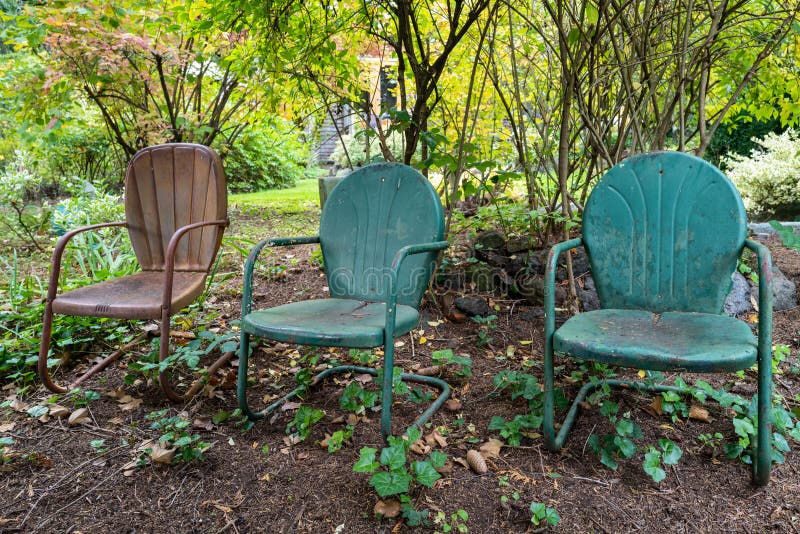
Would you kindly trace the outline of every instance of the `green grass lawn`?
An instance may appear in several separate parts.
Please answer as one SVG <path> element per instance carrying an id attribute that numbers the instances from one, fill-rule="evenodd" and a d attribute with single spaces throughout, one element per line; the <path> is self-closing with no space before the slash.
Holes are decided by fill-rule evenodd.
<path id="1" fill-rule="evenodd" d="M 229 196 L 229 205 L 247 211 L 253 208 L 265 208 L 280 214 L 302 213 L 319 209 L 318 205 L 319 199 L 318 180 L 314 178 L 297 182 L 295 187 L 283 189 L 275 189 L 252 193 L 233 194 Z"/>

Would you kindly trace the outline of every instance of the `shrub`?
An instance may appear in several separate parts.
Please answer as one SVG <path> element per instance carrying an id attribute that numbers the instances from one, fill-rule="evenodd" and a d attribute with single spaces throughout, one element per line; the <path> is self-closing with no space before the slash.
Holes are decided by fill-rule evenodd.
<path id="1" fill-rule="evenodd" d="M 762 148 L 752 151 L 750 158 L 732 154 L 722 161 L 727 167 L 727 174 L 736 185 L 741 193 L 747 210 L 752 217 L 760 219 L 769 218 L 792 219 L 800 213 L 800 139 L 797 132 L 788 130 L 782 134 L 768 134 L 763 139 L 754 141 Z"/>
<path id="2" fill-rule="evenodd" d="M 307 147 L 292 133 L 289 126 L 284 124 L 273 124 L 256 129 L 252 129 L 238 138 L 231 149 L 225 156 L 224 164 L 230 190 L 234 192 L 252 192 L 275 188 L 291 187 L 298 180 L 310 177 L 308 167 L 309 155 Z"/>
<path id="3" fill-rule="evenodd" d="M 353 135 L 344 135 L 339 141 L 331 156 L 334 164 L 341 168 L 357 167 L 372 162 L 385 160 L 381 151 L 378 140 L 374 133 L 367 134 L 362 130 Z M 403 134 L 397 131 L 393 131 L 388 135 L 387 144 L 396 162 L 403 160 L 403 145 L 404 139 Z M 369 159 L 366 150 L 367 138 L 369 142 Z M 348 164 L 348 155 L 351 160 Z M 344 147 L 348 148 L 346 153 Z"/>

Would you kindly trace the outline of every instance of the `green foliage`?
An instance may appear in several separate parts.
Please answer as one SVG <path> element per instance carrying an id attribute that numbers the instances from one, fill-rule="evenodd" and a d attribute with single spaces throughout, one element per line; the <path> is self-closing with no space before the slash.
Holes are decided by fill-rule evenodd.
<path id="1" fill-rule="evenodd" d="M 238 336 L 234 331 L 222 330 L 216 332 L 203 328 L 197 332 L 196 338 L 183 345 L 173 346 L 170 355 L 161 362 L 158 358 L 158 348 L 160 343 L 158 339 L 152 340 L 152 348 L 147 359 L 138 361 L 131 365 L 131 369 L 153 377 L 166 370 L 184 367 L 193 373 L 201 369 L 201 358 L 217 350 L 221 353 L 238 350 Z"/>
<path id="2" fill-rule="evenodd" d="M 413 428 L 408 431 L 407 437 L 388 436 L 388 445 L 378 453 L 377 448 L 363 447 L 360 451 L 360 456 L 353 468 L 354 472 L 371 474 L 370 484 L 381 498 L 409 493 L 415 483 L 429 488 L 442 476 L 436 471 L 436 467 L 442 467 L 447 458 L 440 454 L 423 461 L 411 461 L 408 457 L 410 445 L 420 439 L 421 433 L 420 429 Z"/>
<path id="3" fill-rule="evenodd" d="M 402 368 L 396 366 L 393 368 L 392 381 L 392 391 L 394 396 L 406 395 L 410 393 L 410 390 L 407 384 L 403 381 L 401 376 L 403 372 Z M 383 378 L 384 368 L 380 367 L 377 371 L 376 383 L 383 384 Z"/>
<path id="4" fill-rule="evenodd" d="M 335 431 L 331 436 L 327 438 L 327 449 L 329 453 L 340 451 L 345 441 L 351 438 L 353 433 L 354 427 L 351 425 L 345 425 L 347 426 L 343 429 Z"/>
<path id="5" fill-rule="evenodd" d="M 330 157 L 337 167 L 348 169 L 365 165 L 373 162 L 386 160 L 381 151 L 376 133 L 372 130 L 361 130 L 352 135 L 348 134 L 343 135 Z M 393 131 L 386 137 L 387 145 L 392 155 L 392 161 L 403 161 L 404 137 L 399 131 Z"/>
<path id="6" fill-rule="evenodd" d="M 157 441 L 166 449 L 175 448 L 175 454 L 173 458 L 174 463 L 191 461 L 196 459 L 201 460 L 205 451 L 212 447 L 212 443 L 204 442 L 198 434 L 192 435 L 188 430 L 190 421 L 179 416 L 167 416 L 169 409 L 162 409 L 148 414 L 146 418 L 153 421 L 150 427 L 163 433 Z"/>
<path id="7" fill-rule="evenodd" d="M 79 388 L 75 388 L 68 393 L 73 404 L 77 408 L 86 407 L 92 402 L 100 399 L 100 394 L 92 390 L 83 390 Z"/>
<path id="8" fill-rule="evenodd" d="M 800 234 L 798 234 L 790 227 L 781 225 L 778 221 L 772 221 L 768 222 L 776 231 L 780 237 L 782 242 L 785 247 L 800 251 Z"/>
<path id="9" fill-rule="evenodd" d="M 235 192 L 253 192 L 276 188 L 293 187 L 297 181 L 311 177 L 307 168 L 309 158 L 308 147 L 293 134 L 289 125 L 277 122 L 261 125 L 257 128 L 252 128 L 236 140 L 225 157 L 225 168 L 230 191 Z"/>
<path id="10" fill-rule="evenodd" d="M 433 351 L 431 354 L 433 364 L 439 366 L 451 366 L 456 367 L 455 376 L 460 379 L 465 379 L 472 376 L 472 359 L 467 356 L 458 356 L 450 349 Z"/>
<path id="11" fill-rule="evenodd" d="M 376 392 L 364 390 L 359 383 L 354 380 L 345 388 L 340 399 L 340 405 L 343 410 L 351 411 L 357 414 L 363 413 L 367 409 L 371 408 L 376 405 L 378 396 Z"/>
<path id="12" fill-rule="evenodd" d="M 34 162 L 29 153 L 18 151 L 14 155 L 14 160 L 0 170 L 0 228 L 7 235 L 16 239 L 18 243 L 36 247 L 41 252 L 40 235 L 45 234 L 50 221 L 51 209 L 47 202 L 37 200 L 42 196 L 42 188 L 46 186 L 44 178 L 37 172 Z"/>
<path id="13" fill-rule="evenodd" d="M 753 139 L 763 137 L 769 133 L 781 133 L 784 129 L 777 119 L 763 120 L 754 119 L 751 115 L 745 112 L 729 119 L 716 130 L 703 157 L 715 165 L 719 166 L 724 157 L 733 154 L 737 154 L 741 156 L 749 156 L 757 146 Z"/>
<path id="14" fill-rule="evenodd" d="M 800 211 L 800 190 L 797 171 L 800 166 L 800 138 L 794 130 L 788 130 L 782 134 L 768 134 L 763 139 L 753 140 L 759 146 L 747 157 L 733 154 L 723 160 L 727 168 L 727 174 L 737 187 L 742 195 L 747 210 L 754 218 L 774 218 L 785 219 L 795 217 Z"/>
<path id="15" fill-rule="evenodd" d="M 487 429 L 499 431 L 500 435 L 512 446 L 519 446 L 523 437 L 537 437 L 534 431 L 540 429 L 543 421 L 543 392 L 536 376 L 525 373 L 507 370 L 503 370 L 492 378 L 495 390 L 500 391 L 509 390 L 512 401 L 521 397 L 527 401 L 528 412 L 514 416 L 510 421 L 500 416 L 493 416 Z M 557 406 L 563 406 L 566 401 L 560 389 L 556 399 Z"/>
<path id="16" fill-rule="evenodd" d="M 497 327 L 496 323 L 497 317 L 496 315 L 491 315 L 484 317 L 476 316 L 471 318 L 472 320 L 480 325 L 477 334 L 478 339 L 477 344 L 478 347 L 489 345 L 495 340 L 491 336 L 491 334 Z"/>
<path id="17" fill-rule="evenodd" d="M 662 437 L 659 441 L 660 450 L 653 446 L 649 446 L 644 456 L 643 467 L 644 472 L 652 478 L 655 483 L 661 482 L 667 475 L 660 465 L 676 465 L 682 455 L 682 451 L 675 443 L 668 439 Z"/>
<path id="18" fill-rule="evenodd" d="M 554 527 L 559 523 L 561 518 L 555 509 L 547 506 L 543 503 L 534 501 L 530 503 L 531 521 L 534 525 L 539 525 L 543 523 L 546 523 Z"/>
<path id="19" fill-rule="evenodd" d="M 303 404 L 297 411 L 294 418 L 286 427 L 286 433 L 290 434 L 294 433 L 301 441 L 305 440 L 311 433 L 314 424 L 321 420 L 325 416 L 325 412 Z"/>
<path id="20" fill-rule="evenodd" d="M 368 366 L 373 364 L 378 361 L 378 356 L 371 350 L 349 349 L 349 357 L 356 363 L 360 365 L 364 365 Z"/>
<path id="21" fill-rule="evenodd" d="M 434 524 L 437 525 L 436 533 L 446 534 L 451 532 L 466 533 L 468 532 L 467 522 L 468 520 L 468 514 L 464 509 L 459 509 L 447 519 L 447 515 L 442 511 L 437 512 L 433 520 Z M 441 531 L 437 529 L 441 527 Z"/>
<path id="22" fill-rule="evenodd" d="M 12 457 L 9 452 L 6 448 L 15 443 L 14 439 L 9 436 L 2 436 L 0 439 L 0 466 L 5 465 L 11 462 Z"/>

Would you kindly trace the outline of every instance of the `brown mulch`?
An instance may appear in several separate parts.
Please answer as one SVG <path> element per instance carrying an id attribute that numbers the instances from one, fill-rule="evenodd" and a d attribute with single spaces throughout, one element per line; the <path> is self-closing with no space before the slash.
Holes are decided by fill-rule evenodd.
<path id="1" fill-rule="evenodd" d="M 332 380 L 318 387 L 309 404 L 326 412 L 307 441 L 288 447 L 285 429 L 294 412 L 286 411 L 244 433 L 233 418 L 214 426 L 207 419 L 221 411 L 231 412 L 238 406 L 230 380 L 184 407 L 165 402 L 154 384 L 142 380 L 126 386 L 124 362 L 86 386 L 103 394 L 89 405 L 89 422 L 71 427 L 63 418 L 40 422 L 19 406 L 0 409 L 0 429 L 16 441 L 10 460 L 0 470 L 0 532 L 270 532 L 331 533 L 404 532 L 413 530 L 396 520 L 376 520 L 372 510 L 378 498 L 365 475 L 351 471 L 361 446 L 380 448 L 379 413 L 368 413 L 367 420 L 356 423 L 353 436 L 338 453 L 328 453 L 317 442 L 344 426 L 339 401 L 342 385 Z M 784 464 L 775 466 L 770 484 L 762 489 L 751 484 L 749 467 L 703 449 L 695 437 L 716 431 L 731 437 L 730 415 L 713 403 L 708 405 L 711 423 L 693 420 L 674 422 L 647 409 L 653 399 L 635 392 L 621 392 L 614 397 L 644 432 L 638 455 L 615 471 L 605 468 L 586 446 L 589 434 L 610 432 L 609 422 L 594 408 L 583 410 L 563 452 L 549 453 L 535 434 L 525 439 L 519 448 L 503 447 L 500 457 L 489 461 L 489 471 L 481 476 L 456 463 L 451 473 L 430 489 L 411 492 L 417 508 L 444 512 L 448 518 L 460 508 L 468 512 L 468 530 L 479 533 L 535 531 L 528 508 L 533 500 L 557 509 L 562 519 L 556 530 L 566 532 L 733 532 L 800 531 L 800 475 L 796 452 L 789 453 Z M 488 296 L 499 311 L 491 343 L 479 347 L 476 323 L 455 324 L 443 319 L 433 300 L 426 301 L 419 330 L 398 349 L 398 366 L 430 365 L 431 350 L 450 348 L 473 359 L 473 376 L 467 381 L 454 381 L 454 397 L 462 402 L 460 411 L 439 410 L 425 434 L 437 426 L 447 430 L 445 452 L 454 459 L 496 435 L 486 427 L 495 414 L 509 419 L 525 411 L 524 405 L 496 392 L 491 378 L 503 369 L 524 370 L 541 377 L 543 319 L 529 317 L 530 308 L 522 302 Z M 165 407 L 198 423 L 192 429 L 214 445 L 201 461 L 166 466 L 154 465 L 124 470 L 144 440 L 158 437 L 145 415 Z M 256 305 L 264 307 L 293 300 L 323 296 L 325 280 L 320 270 L 308 264 L 311 247 L 296 247 L 289 252 L 297 262 L 277 276 L 281 279 L 256 287 Z M 775 380 L 775 390 L 792 404 L 800 393 L 800 376 L 788 370 L 800 350 L 800 309 L 775 313 L 774 342 L 791 346 L 791 357 Z M 264 370 L 263 379 L 249 391 L 255 401 L 275 394 L 271 376 L 280 377 L 285 389 L 291 385 L 298 359 L 293 347 L 272 344 L 256 350 L 255 363 Z M 677 466 L 667 468 L 667 479 L 656 485 L 641 471 L 642 449 L 662 437 L 673 439 L 685 452 Z M 209 306 L 219 311 L 221 325 L 239 317 L 240 277 L 233 277 L 220 286 Z M 770 243 L 777 266 L 800 286 L 800 254 Z M 396 431 L 411 423 L 422 408 L 408 401 L 396 404 L 393 414 Z M 118 397 L 108 396 L 119 389 L 142 404 L 124 411 Z M 41 387 L 22 398 L 29 407 L 50 397 Z M 754 376 L 748 371 L 745 381 L 732 387 L 752 391 Z M 327 358 L 345 359 L 346 352 L 323 352 Z M 739 381 L 735 376 L 720 376 L 714 384 Z M 3 397 L 11 397 L 15 389 L 6 386 Z M 69 397 L 58 402 L 72 409 Z M 105 439 L 101 448 L 89 442 Z"/>

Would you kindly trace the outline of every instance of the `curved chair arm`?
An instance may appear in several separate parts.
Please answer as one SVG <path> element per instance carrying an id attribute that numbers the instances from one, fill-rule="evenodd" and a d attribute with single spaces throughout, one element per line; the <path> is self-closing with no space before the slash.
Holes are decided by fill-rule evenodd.
<path id="1" fill-rule="evenodd" d="M 449 247 L 449 242 L 445 241 L 440 241 L 428 243 L 405 246 L 398 250 L 392 263 L 389 273 L 389 293 L 386 306 L 385 332 L 388 339 L 393 337 L 395 327 L 397 292 L 397 276 L 402 263 L 408 256 L 423 253 L 439 251 Z"/>
<path id="2" fill-rule="evenodd" d="M 745 243 L 745 247 L 756 253 L 758 260 L 759 291 L 758 328 L 758 402 L 757 407 L 759 424 L 758 439 L 755 457 L 753 461 L 754 473 L 754 481 L 760 485 L 765 485 L 769 479 L 770 466 L 772 461 L 771 446 L 771 437 L 772 433 L 769 429 L 772 403 L 771 396 L 772 364 L 771 360 L 772 350 L 772 314 L 773 308 L 772 269 L 771 254 L 767 247 L 757 242 L 748 239 Z"/>
<path id="3" fill-rule="evenodd" d="M 72 230 L 62 235 L 57 243 L 53 253 L 52 262 L 52 267 L 46 300 L 50 301 L 54 300 L 57 292 L 63 253 L 69 241 L 78 234 L 88 231 L 106 227 L 116 227 L 123 226 L 127 227 L 127 221 L 118 221 L 114 222 L 102 223 L 82 227 Z"/>
<path id="4" fill-rule="evenodd" d="M 243 277 L 243 283 L 242 306 L 241 313 L 242 317 L 250 313 L 252 301 L 252 279 L 255 263 L 262 249 L 266 246 L 273 247 L 320 243 L 320 236 L 309 236 L 306 237 L 264 239 L 252 248 L 245 263 Z"/>
<path id="5" fill-rule="evenodd" d="M 171 306 L 174 272 L 175 254 L 178 246 L 182 238 L 188 234 L 191 230 L 207 226 L 214 226 L 227 227 L 229 224 L 229 220 L 225 219 L 224 220 L 204 221 L 187 225 L 177 229 L 172 236 L 168 244 L 166 255 L 165 270 L 164 289 L 162 295 L 162 310 L 169 310 Z"/>
<path id="6" fill-rule="evenodd" d="M 558 258 L 562 253 L 582 245 L 583 243 L 582 238 L 577 238 L 559 243 L 552 247 L 548 256 L 544 281 L 544 318 L 545 340 L 547 345 L 552 342 L 552 335 L 555 330 L 555 278 Z"/>

